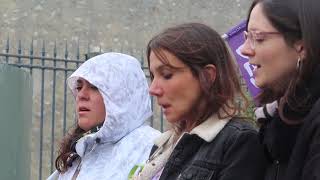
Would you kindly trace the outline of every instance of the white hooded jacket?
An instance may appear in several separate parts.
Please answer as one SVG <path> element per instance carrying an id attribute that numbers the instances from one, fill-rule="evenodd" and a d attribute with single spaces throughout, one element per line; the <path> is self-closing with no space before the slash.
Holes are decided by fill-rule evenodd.
<path id="1" fill-rule="evenodd" d="M 76 147 L 77 154 L 81 157 L 81 161 L 79 160 L 74 161 L 72 167 L 68 168 L 67 172 L 61 174 L 57 171 L 52 174 L 48 179 L 70 180 L 81 162 L 79 174 L 77 176 L 77 180 L 126 180 L 131 169 L 134 165 L 145 162 L 148 158 L 151 149 L 153 145 L 153 141 L 160 133 L 149 126 L 145 125 L 145 121 L 152 115 L 150 98 L 148 92 L 148 85 L 146 79 L 139 62 L 135 58 L 128 55 L 117 53 L 106 53 L 90 59 L 81 65 L 68 79 L 68 84 L 74 95 L 77 81 L 80 77 L 86 80 L 91 84 L 98 88 L 103 98 L 106 111 L 106 117 L 103 125 L 99 131 L 85 136 L 78 140 Z"/>

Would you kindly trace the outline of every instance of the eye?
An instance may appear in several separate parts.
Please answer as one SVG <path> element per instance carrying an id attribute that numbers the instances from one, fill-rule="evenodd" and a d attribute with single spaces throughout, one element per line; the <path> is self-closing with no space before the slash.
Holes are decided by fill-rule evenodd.
<path id="1" fill-rule="evenodd" d="M 92 85 L 90 85 L 90 88 L 93 90 L 98 90 L 98 88 L 96 86 Z"/>
<path id="2" fill-rule="evenodd" d="M 75 89 L 76 89 L 77 93 L 78 92 L 82 89 L 82 86 L 78 85 L 77 85 Z"/>
<path id="3" fill-rule="evenodd" d="M 163 73 L 162 75 L 164 79 L 168 80 L 172 78 L 173 74 L 171 73 Z"/>
<path id="4" fill-rule="evenodd" d="M 260 43 L 264 41 L 265 39 L 265 37 L 264 36 L 260 34 L 256 34 L 254 37 L 255 41 Z"/>

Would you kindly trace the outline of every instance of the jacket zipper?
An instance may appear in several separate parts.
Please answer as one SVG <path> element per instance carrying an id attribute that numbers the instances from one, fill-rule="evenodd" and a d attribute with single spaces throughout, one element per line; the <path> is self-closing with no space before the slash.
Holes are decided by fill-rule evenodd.
<path id="1" fill-rule="evenodd" d="M 80 162 L 75 171 L 75 172 L 72 177 L 72 180 L 75 180 L 79 174 L 80 170 L 82 166 L 82 163 L 85 157 L 93 151 L 96 147 L 98 143 L 96 141 L 89 152 L 84 154 L 83 157 L 84 158 L 81 158 Z"/>
<path id="2" fill-rule="evenodd" d="M 276 166 L 276 169 L 275 180 L 278 180 L 280 168 L 280 163 L 277 159 L 275 162 Z"/>

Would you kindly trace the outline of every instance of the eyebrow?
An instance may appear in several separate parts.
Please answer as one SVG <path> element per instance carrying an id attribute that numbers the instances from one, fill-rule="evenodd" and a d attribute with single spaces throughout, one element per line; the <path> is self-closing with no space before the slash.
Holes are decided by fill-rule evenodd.
<path id="1" fill-rule="evenodd" d="M 161 71 L 165 69 L 174 70 L 179 71 L 183 71 L 187 68 L 183 66 L 179 67 L 176 67 L 171 65 L 165 64 L 163 64 L 155 68 L 155 71 Z M 153 73 L 153 70 L 152 72 L 150 68 L 150 72 Z"/>
<path id="2" fill-rule="evenodd" d="M 163 64 L 161 65 L 156 67 L 155 70 L 156 71 L 162 71 L 164 69 L 169 68 L 167 69 L 172 69 L 169 65 Z M 154 71 L 153 72 L 150 68 L 150 72 L 153 73 Z"/>
<path id="3" fill-rule="evenodd" d="M 82 85 L 83 84 L 83 80 L 82 79 L 78 79 L 76 83 L 78 85 Z"/>

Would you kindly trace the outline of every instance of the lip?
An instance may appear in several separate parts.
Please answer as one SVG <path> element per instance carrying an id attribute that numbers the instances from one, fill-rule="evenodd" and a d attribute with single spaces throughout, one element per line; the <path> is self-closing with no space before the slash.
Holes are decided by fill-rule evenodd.
<path id="1" fill-rule="evenodd" d="M 85 106 L 79 106 L 78 109 L 78 114 L 80 115 L 84 115 L 90 112 L 91 110 Z"/>
<path id="2" fill-rule="evenodd" d="M 258 68 L 255 64 L 253 71 L 252 69 L 253 75 L 253 77 L 255 77 L 257 73 Z"/>
<path id="3" fill-rule="evenodd" d="M 258 71 L 261 67 L 262 66 L 258 64 L 254 64 L 252 63 L 249 65 L 253 66 L 253 71 L 252 69 L 253 77 L 256 77 Z"/>
<path id="4" fill-rule="evenodd" d="M 78 114 L 80 117 L 83 116 L 87 115 L 90 111 L 79 111 Z"/>
<path id="5" fill-rule="evenodd" d="M 171 106 L 170 104 L 158 104 L 160 105 L 162 109 L 164 114 L 168 114 L 169 112 L 169 108 L 170 110 Z"/>

